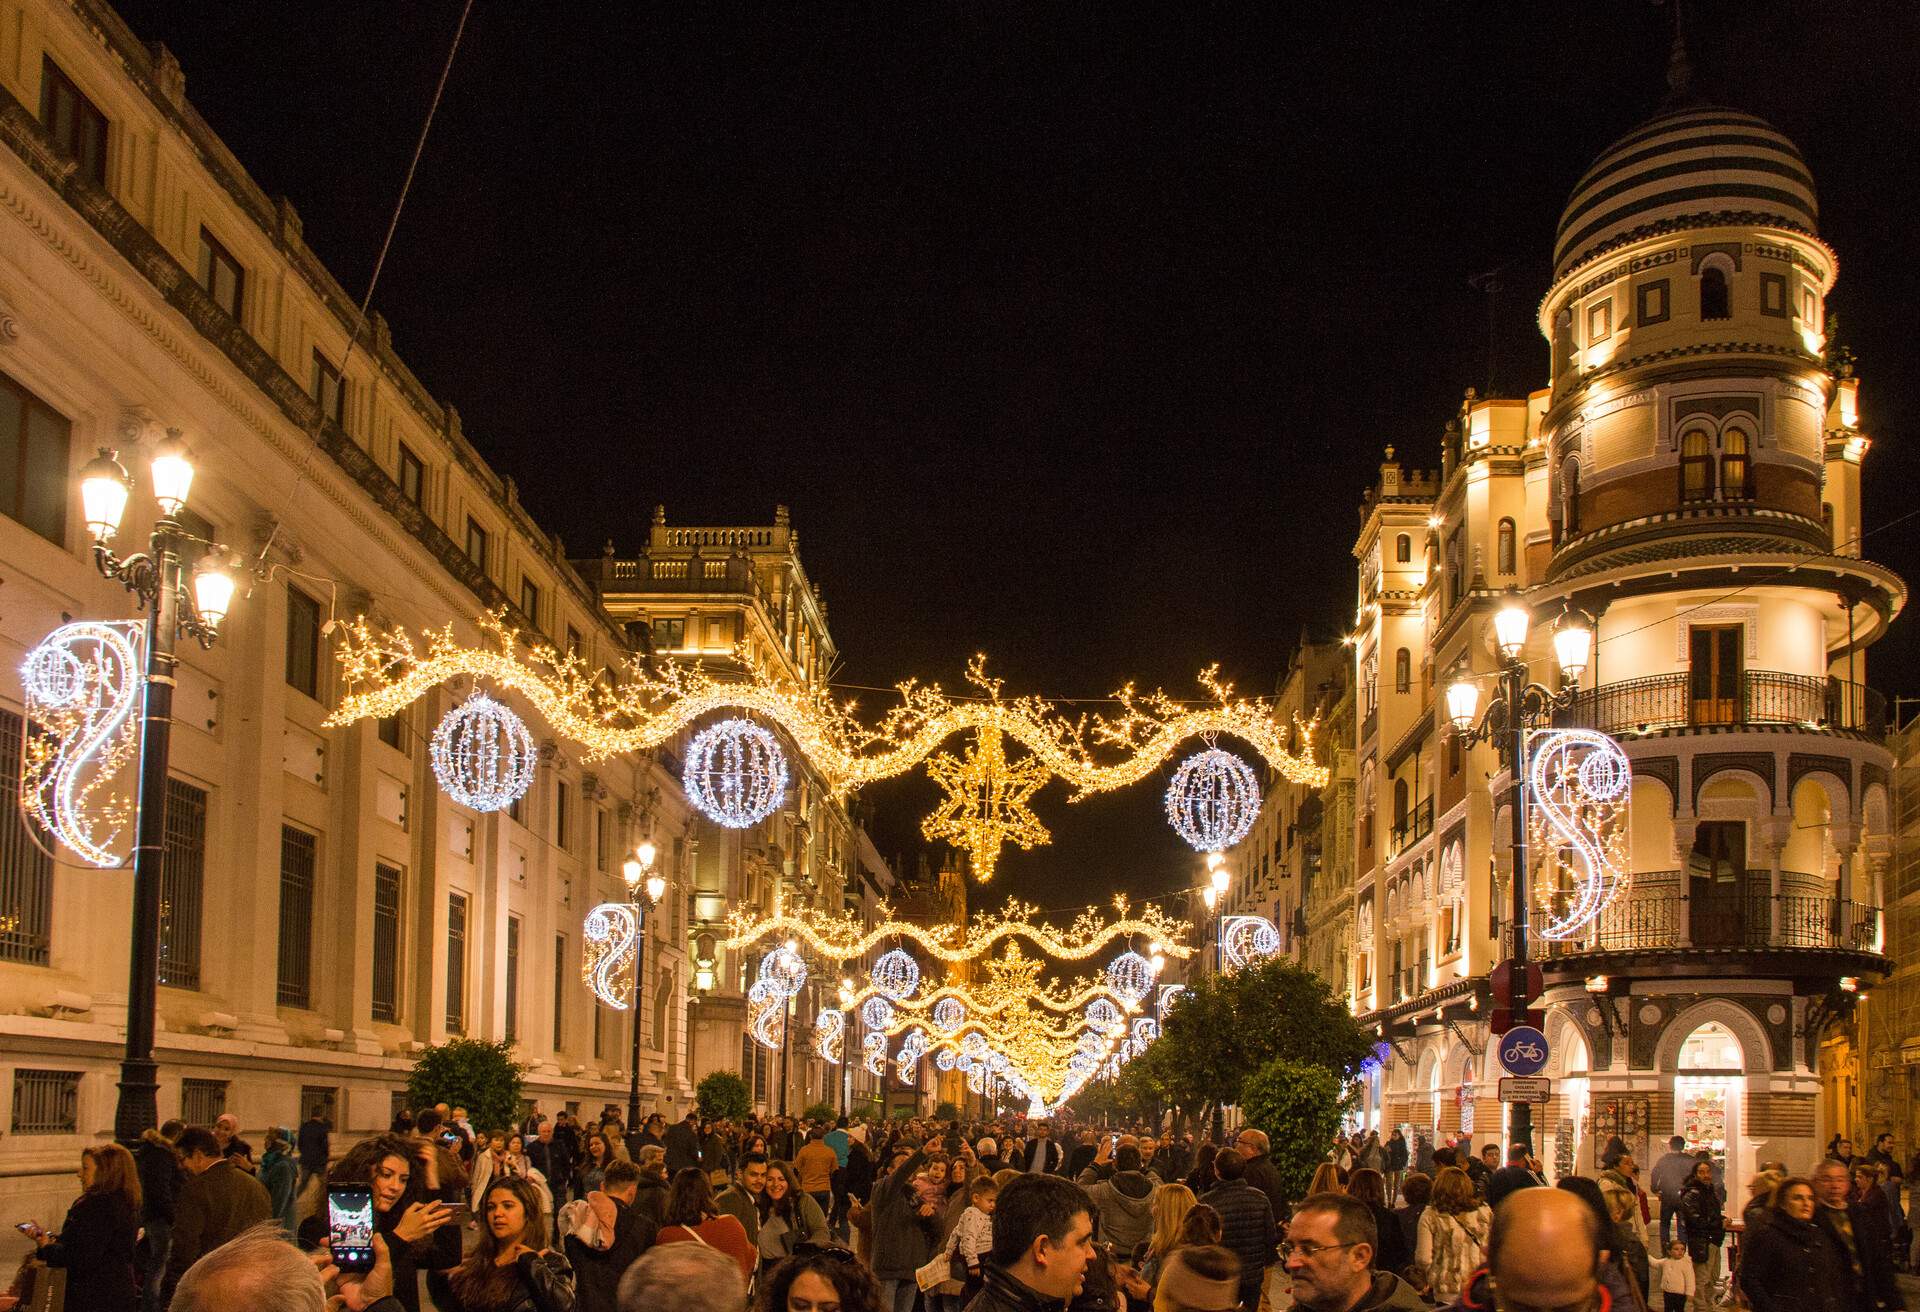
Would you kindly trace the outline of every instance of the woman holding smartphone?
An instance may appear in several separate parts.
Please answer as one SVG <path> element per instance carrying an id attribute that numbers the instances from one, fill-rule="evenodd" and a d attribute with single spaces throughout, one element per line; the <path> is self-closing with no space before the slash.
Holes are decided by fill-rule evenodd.
<path id="1" fill-rule="evenodd" d="M 66 1306 L 110 1312 L 127 1312 L 135 1306 L 134 1259 L 141 1196 L 138 1173 L 131 1154 L 121 1145 L 111 1143 L 84 1149 L 79 1169 L 82 1193 L 71 1206 L 57 1236 L 29 1221 L 16 1227 L 36 1243 L 39 1257 L 49 1266 L 67 1269 Z"/>
<path id="2" fill-rule="evenodd" d="M 431 1142 L 381 1134 L 356 1144 L 329 1172 L 328 1185 L 357 1185 L 371 1189 L 375 1232 L 384 1237 L 394 1271 L 394 1297 L 410 1312 L 420 1312 L 418 1271 L 455 1267 L 462 1256 L 461 1227 L 450 1199 L 439 1178 L 437 1151 Z"/>
<path id="3" fill-rule="evenodd" d="M 575 1302 L 573 1274 L 565 1256 L 547 1246 L 547 1222 L 539 1190 L 525 1177 L 496 1177 L 482 1196 L 482 1226 L 480 1240 L 473 1253 L 454 1270 L 429 1274 L 429 1287 L 437 1307 L 446 1312 L 572 1312 Z"/>

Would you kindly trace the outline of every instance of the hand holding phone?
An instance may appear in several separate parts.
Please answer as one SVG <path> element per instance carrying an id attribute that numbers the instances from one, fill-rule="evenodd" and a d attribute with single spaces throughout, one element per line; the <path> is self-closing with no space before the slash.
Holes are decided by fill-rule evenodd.
<path id="1" fill-rule="evenodd" d="M 374 1263 L 374 1219 L 371 1187 L 367 1185 L 333 1185 L 328 1188 L 329 1248 L 335 1265 L 342 1273 L 363 1273 L 371 1270 Z"/>

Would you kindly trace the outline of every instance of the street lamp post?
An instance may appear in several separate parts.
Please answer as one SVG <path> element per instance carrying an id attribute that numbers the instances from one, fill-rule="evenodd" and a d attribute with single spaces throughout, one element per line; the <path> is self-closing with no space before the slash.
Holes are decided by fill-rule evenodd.
<path id="1" fill-rule="evenodd" d="M 653 871 L 658 852 L 652 842 L 643 840 L 632 857 L 623 862 L 622 875 L 627 887 L 635 921 L 635 942 L 632 997 L 633 1017 L 627 1112 L 627 1134 L 638 1134 L 640 1114 L 639 1071 L 644 990 L 643 962 L 646 939 L 645 913 L 659 903 L 665 892 L 666 880 Z"/>
<path id="2" fill-rule="evenodd" d="M 842 1020 L 841 1064 L 842 1070 L 841 1083 L 840 1114 L 844 1117 L 850 1116 L 850 1109 L 852 1089 L 852 1072 L 856 1018 L 853 1003 L 856 991 L 851 977 L 843 977 L 839 986 L 839 998 Z"/>
<path id="3" fill-rule="evenodd" d="M 1476 724 L 1479 690 L 1470 679 L 1455 680 L 1446 694 L 1448 717 L 1463 746 L 1490 741 L 1496 744 L 1513 784 L 1511 912 L 1512 944 L 1508 960 L 1508 1024 L 1524 1022 L 1530 1001 L 1528 923 L 1529 908 L 1527 823 L 1528 735 L 1530 727 L 1546 722 L 1554 711 L 1571 705 L 1578 693 L 1578 680 L 1591 655 L 1593 636 L 1591 622 L 1574 610 L 1564 614 L 1552 640 L 1564 685 L 1558 692 L 1532 681 L 1524 652 L 1531 616 L 1515 594 L 1494 615 L 1494 631 L 1501 662 L 1497 692 Z M 1511 1143 L 1533 1149 L 1531 1104 L 1516 1101 L 1511 1114 Z"/>
<path id="4" fill-rule="evenodd" d="M 143 686 L 135 845 L 133 849 L 134 891 L 126 1039 L 115 1124 L 116 1139 L 132 1147 L 157 1121 L 157 1068 L 153 1055 L 160 946 L 159 941 L 166 802 L 177 637 L 184 633 L 210 649 L 234 595 L 235 579 L 217 559 L 225 550 L 210 542 L 207 560 L 194 575 L 191 596 L 183 586 L 182 547 L 196 540 L 176 518 L 185 507 L 195 470 L 178 430 L 169 430 L 150 460 L 152 491 L 159 510 L 146 552 L 120 558 L 109 545 L 120 526 L 133 483 L 112 449 L 105 448 L 81 470 L 82 501 L 96 566 L 104 577 L 121 582 L 138 600 L 146 620 L 147 659 Z"/>
<path id="5" fill-rule="evenodd" d="M 1203 893 L 1203 899 L 1208 911 L 1212 913 L 1216 980 L 1224 971 L 1224 951 L 1220 933 L 1224 912 L 1224 899 L 1230 884 L 1230 875 L 1225 866 L 1224 856 L 1217 851 L 1207 855 L 1209 882 Z M 1217 1097 L 1214 1102 L 1212 1122 L 1212 1133 L 1215 1143 L 1224 1143 L 1224 1109 Z"/>

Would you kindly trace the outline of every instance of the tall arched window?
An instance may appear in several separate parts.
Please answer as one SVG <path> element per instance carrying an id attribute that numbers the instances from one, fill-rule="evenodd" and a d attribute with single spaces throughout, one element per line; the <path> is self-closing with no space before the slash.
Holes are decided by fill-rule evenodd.
<path id="1" fill-rule="evenodd" d="M 1561 482 L 1563 534 L 1569 538 L 1580 532 L 1579 511 L 1579 468 L 1577 460 L 1570 459 L 1562 464 Z"/>
<path id="2" fill-rule="evenodd" d="M 1731 318 L 1729 286 L 1725 272 L 1717 267 L 1709 267 L 1702 270 L 1700 277 L 1700 316 L 1702 320 L 1724 320 Z"/>
<path id="3" fill-rule="evenodd" d="M 1401 693 L 1410 691 L 1410 651 L 1404 647 L 1396 651 L 1395 662 L 1395 691 Z"/>
<path id="4" fill-rule="evenodd" d="M 1681 501 L 1699 501 L 1712 499 L 1714 491 L 1714 474 L 1710 434 L 1704 429 L 1696 428 L 1684 433 L 1681 443 Z"/>
<path id="5" fill-rule="evenodd" d="M 1735 427 L 1726 429 L 1722 437 L 1720 463 L 1720 489 L 1723 500 L 1753 497 L 1752 476 L 1752 465 L 1749 455 L 1749 441 L 1747 433 L 1742 429 Z"/>
<path id="6" fill-rule="evenodd" d="M 1510 518 L 1504 518 L 1499 521 L 1497 532 L 1497 569 L 1499 574 L 1510 576 L 1516 572 L 1516 558 L 1517 542 L 1515 521 Z"/>
<path id="7" fill-rule="evenodd" d="M 1394 826 L 1396 831 L 1404 830 L 1407 824 L 1408 812 L 1408 789 L 1405 779 L 1397 779 L 1394 785 Z"/>
<path id="8" fill-rule="evenodd" d="M 1397 563 L 1410 563 L 1411 557 L 1411 539 L 1409 534 L 1401 534 L 1396 537 L 1395 558 Z"/>

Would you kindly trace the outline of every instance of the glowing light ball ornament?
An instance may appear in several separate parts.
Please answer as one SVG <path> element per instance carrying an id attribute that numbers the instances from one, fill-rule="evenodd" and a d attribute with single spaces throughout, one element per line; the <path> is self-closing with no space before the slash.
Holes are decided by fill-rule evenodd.
<path id="1" fill-rule="evenodd" d="M 1222 749 L 1211 748 L 1188 758 L 1181 764 L 1167 790 L 1166 807 L 1170 823 L 1180 837 L 1197 851 L 1210 853 L 1223 851 L 1244 839 L 1258 815 L 1261 795 L 1257 776 L 1244 760 Z"/>
<path id="2" fill-rule="evenodd" d="M 895 1001 L 903 1001 L 913 994 L 920 982 L 920 969 L 913 957 L 901 949 L 895 948 L 884 954 L 875 963 L 870 972 L 870 979 L 875 989 Z"/>
<path id="3" fill-rule="evenodd" d="M 884 997 L 870 997 L 862 1004 L 861 1013 L 862 1024 L 869 1030 L 887 1030 L 893 1025 L 895 1014 L 894 1006 Z M 876 1037 L 869 1033 L 868 1038 Z"/>
<path id="4" fill-rule="evenodd" d="M 21 671 L 28 731 L 25 735 L 19 795 L 22 809 L 87 864 L 107 869 L 124 865 L 131 853 L 115 850 L 132 817 L 133 797 L 115 781 L 137 754 L 141 724 L 136 716 L 144 681 L 141 653 L 142 629 L 138 623 L 77 621 L 60 626 L 29 652 Z"/>
<path id="5" fill-rule="evenodd" d="M 956 998 L 946 997 L 936 1003 L 931 1014 L 934 1025 L 943 1034 L 952 1034 L 964 1024 L 967 1018 L 966 1008 Z"/>
<path id="6" fill-rule="evenodd" d="M 1137 952 L 1128 951 L 1113 960 L 1105 970 L 1110 989 L 1130 1005 L 1138 1005 L 1152 989 L 1153 972 L 1149 962 Z"/>
<path id="7" fill-rule="evenodd" d="M 1230 916 L 1225 919 L 1220 930 L 1222 949 L 1231 969 L 1239 969 L 1253 961 L 1273 955 L 1279 951 L 1281 944 L 1280 936 L 1276 928 L 1264 918 L 1253 916 Z"/>
<path id="8" fill-rule="evenodd" d="M 747 720 L 734 718 L 709 726 L 694 737 L 686 757 L 682 778 L 687 798 L 701 812 L 717 823 L 732 829 L 746 829 L 770 816 L 783 799 L 789 778 L 785 755 L 771 731 Z"/>
<path id="9" fill-rule="evenodd" d="M 506 809 L 526 793 L 533 779 L 538 757 L 534 741 L 523 721 L 509 708 L 478 691 L 465 702 L 447 713 L 434 733 L 430 747 L 432 767 L 442 789 L 456 801 L 477 811 L 490 812 Z"/>

